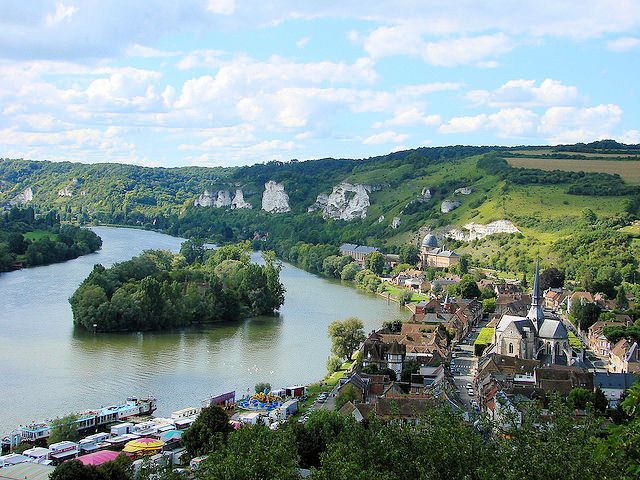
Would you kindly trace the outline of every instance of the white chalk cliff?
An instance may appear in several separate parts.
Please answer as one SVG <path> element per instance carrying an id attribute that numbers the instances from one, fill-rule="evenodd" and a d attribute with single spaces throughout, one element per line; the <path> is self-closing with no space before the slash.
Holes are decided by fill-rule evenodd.
<path id="1" fill-rule="evenodd" d="M 262 209 L 271 213 L 283 213 L 291 211 L 289 204 L 289 199 L 288 195 L 285 191 L 284 185 L 271 180 L 265 183 L 265 190 L 262 199 Z"/>
<path id="2" fill-rule="evenodd" d="M 316 201 L 307 211 L 322 210 L 323 218 L 336 218 L 346 220 L 352 220 L 356 218 L 366 218 L 367 210 L 370 205 L 369 195 L 370 187 L 359 184 L 352 184 L 347 182 L 343 182 L 338 185 L 333 187 L 332 193 L 328 195 L 324 193 L 318 195 Z"/>
<path id="3" fill-rule="evenodd" d="M 58 195 L 61 196 L 71 197 L 74 195 L 73 191 L 73 187 L 77 184 L 77 180 L 75 177 L 71 182 L 62 189 L 58 191 Z"/>
<path id="4" fill-rule="evenodd" d="M 243 191 L 240 189 L 236 189 L 234 198 L 231 203 L 231 209 L 251 209 L 252 205 L 245 201 Z"/>
<path id="5" fill-rule="evenodd" d="M 32 189 L 29 187 L 24 190 L 24 191 L 9 202 L 11 206 L 19 205 L 23 205 L 33 200 L 33 194 Z"/>
<path id="6" fill-rule="evenodd" d="M 214 203 L 214 193 L 208 189 L 205 189 L 203 193 L 194 200 L 194 206 L 211 207 Z M 217 198 L 217 193 L 215 195 Z"/>
<path id="7" fill-rule="evenodd" d="M 485 225 L 474 223 L 473 222 L 463 225 L 463 230 L 453 228 L 446 233 L 446 236 L 453 239 L 467 242 L 484 238 L 487 236 L 500 233 L 507 233 L 511 234 L 516 233 L 521 233 L 519 229 L 509 220 L 498 220 Z"/>
<path id="8" fill-rule="evenodd" d="M 441 205 L 441 212 L 443 213 L 447 213 L 452 211 L 460 206 L 461 204 L 460 202 L 453 200 L 444 200 Z"/>

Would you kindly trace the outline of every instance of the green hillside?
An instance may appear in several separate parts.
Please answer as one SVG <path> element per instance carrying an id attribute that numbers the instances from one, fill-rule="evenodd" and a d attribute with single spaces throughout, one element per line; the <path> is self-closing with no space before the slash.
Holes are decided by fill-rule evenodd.
<path id="1" fill-rule="evenodd" d="M 613 268 L 621 268 L 630 262 L 637 266 L 638 232 L 627 227 L 640 213 L 640 187 L 625 182 L 620 175 L 603 172 L 576 172 L 572 164 L 563 171 L 564 157 L 589 163 L 589 159 L 626 158 L 631 166 L 638 157 L 639 148 L 615 143 L 596 143 L 554 147 L 469 147 L 463 146 L 420 148 L 367 159 L 325 159 L 309 161 L 273 162 L 233 168 L 147 168 L 129 165 L 38 162 L 23 160 L 0 160 L 0 203 L 5 205 L 26 189 L 31 188 L 34 197 L 28 204 L 40 211 L 59 210 L 62 220 L 71 221 L 128 224 L 221 242 L 253 239 L 255 232 L 270 233 L 265 245 L 285 253 L 298 242 L 335 245 L 345 242 L 375 245 L 393 253 L 403 244 L 418 243 L 426 231 L 435 230 L 437 235 L 470 222 L 484 224 L 497 220 L 510 220 L 522 234 L 499 234 L 470 242 L 446 241 L 461 253 L 468 254 L 474 264 L 519 273 L 530 269 L 534 257 L 540 255 L 544 264 L 564 264 L 570 275 L 587 264 L 597 269 L 604 263 Z M 370 203 L 366 218 L 347 221 L 322 218 L 320 212 L 306 213 L 319 193 L 328 193 L 342 181 L 371 185 Z M 253 210 L 236 210 L 195 207 L 193 201 L 206 187 L 214 190 L 241 188 Z M 282 183 L 288 194 L 292 213 L 270 214 L 260 210 L 264 183 L 270 180 Z M 606 257 L 576 260 L 571 257 L 572 241 L 576 237 Z M 511 166 L 511 158 L 552 159 L 556 169 L 519 168 Z M 454 199 L 462 204 L 450 213 L 441 213 L 440 206 L 444 199 Z M 426 187 L 433 197 L 428 201 L 416 202 Z M 467 195 L 453 193 L 464 186 L 472 191 Z M 400 217 L 400 226 L 391 227 L 393 217 Z M 73 196 L 61 196 L 58 192 L 66 188 Z"/>

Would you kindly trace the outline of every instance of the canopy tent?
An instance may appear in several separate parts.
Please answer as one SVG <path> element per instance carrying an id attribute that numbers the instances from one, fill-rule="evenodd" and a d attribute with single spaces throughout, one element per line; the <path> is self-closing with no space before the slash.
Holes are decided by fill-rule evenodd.
<path id="1" fill-rule="evenodd" d="M 162 441 L 157 439 L 147 437 L 139 438 L 138 439 L 132 440 L 126 443 L 123 449 L 124 452 L 138 454 L 153 454 L 158 452 L 166 443 Z"/>
<path id="2" fill-rule="evenodd" d="M 77 459 L 83 463 L 83 465 L 100 465 L 108 461 L 114 460 L 122 452 L 116 452 L 108 450 L 104 450 L 80 456 Z"/>
<path id="3" fill-rule="evenodd" d="M 163 432 L 161 436 L 160 435 L 160 440 L 166 443 L 181 440 L 182 435 L 184 431 L 176 430 L 168 430 L 170 431 Z"/>

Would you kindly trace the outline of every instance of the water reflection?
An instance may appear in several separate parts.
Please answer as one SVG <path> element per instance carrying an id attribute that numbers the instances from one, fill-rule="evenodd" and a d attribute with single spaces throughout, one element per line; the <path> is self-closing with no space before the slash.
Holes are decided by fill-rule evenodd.
<path id="1" fill-rule="evenodd" d="M 19 424 L 120 401 L 128 396 L 153 394 L 158 398 L 160 415 L 188 406 L 198 406 L 202 400 L 210 395 L 235 389 L 243 393 L 261 381 L 268 381 L 275 386 L 315 381 L 323 376 L 330 345 L 326 334 L 328 323 L 354 315 L 362 318 L 367 331 L 380 326 L 381 321 L 407 315 L 379 297 L 342 286 L 340 282 L 322 279 L 286 264 L 282 266 L 281 278 L 287 290 L 285 301 L 279 316 L 254 318 L 235 323 L 224 323 L 164 333 L 93 334 L 73 328 L 71 311 L 67 299 L 98 262 L 108 267 L 150 248 L 178 251 L 182 239 L 140 230 L 99 227 L 94 230 L 103 238 L 103 249 L 95 254 L 60 264 L 0 274 L 0 433 Z"/>

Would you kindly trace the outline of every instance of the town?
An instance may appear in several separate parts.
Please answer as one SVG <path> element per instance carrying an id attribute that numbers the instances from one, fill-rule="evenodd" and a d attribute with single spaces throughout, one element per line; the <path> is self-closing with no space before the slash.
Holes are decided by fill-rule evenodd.
<path id="1" fill-rule="evenodd" d="M 134 474 L 161 468 L 171 468 L 180 473 L 195 472 L 208 455 L 191 456 L 181 438 L 206 410 L 221 407 L 231 429 L 264 424 L 274 431 L 289 422 L 306 423 L 315 411 L 332 411 L 361 423 L 374 418 L 390 424 L 419 425 L 428 409 L 444 407 L 458 413 L 463 422 L 476 425 L 481 418 L 490 421 L 496 435 L 520 428 L 525 416 L 536 410 L 540 422 L 550 422 L 548 407 L 555 397 L 569 403 L 576 421 L 587 418 L 589 409 L 610 415 L 619 410 L 620 403 L 640 372 L 638 345 L 630 328 L 636 299 L 629 295 L 611 300 L 566 284 L 556 268 L 541 269 L 537 261 L 531 288 L 526 288 L 526 279 L 506 279 L 477 271 L 473 274 L 460 272 L 461 256 L 439 245 L 435 235 L 427 234 L 418 247 L 416 264 L 401 270 L 398 255 L 385 255 L 377 248 L 342 244 L 339 254 L 360 265 L 361 273 L 383 261 L 388 274 L 382 274 L 377 294 L 402 304 L 412 312 L 408 320 L 387 320 L 382 328 L 365 335 L 358 319 L 346 319 L 342 333 L 329 332 L 334 344 L 333 352 L 342 355 L 337 364 L 328 361 L 329 374 L 318 384 L 273 388 L 268 383 L 256 385 L 256 394 L 237 399 L 235 391 L 208 398 L 199 409 L 192 406 L 172 413 L 169 418 L 152 417 L 157 406 L 155 399 L 129 399 L 123 404 L 82 413 L 67 420 L 77 441 L 63 440 L 51 444 L 55 430 L 65 426 L 60 422 L 21 426 L 3 439 L 0 472 L 16 469 L 49 473 L 64 461 L 77 458 L 85 465 L 98 465 L 115 460 L 122 451 L 132 459 Z M 583 311 L 596 311 L 587 319 Z"/>

